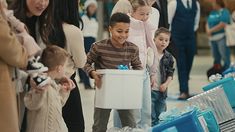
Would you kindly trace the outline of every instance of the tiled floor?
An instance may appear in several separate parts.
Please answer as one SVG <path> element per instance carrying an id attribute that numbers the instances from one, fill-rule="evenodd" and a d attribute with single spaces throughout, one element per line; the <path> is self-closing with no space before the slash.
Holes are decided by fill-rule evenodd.
<path id="1" fill-rule="evenodd" d="M 200 54 L 196 56 L 194 62 L 190 78 L 190 93 L 192 94 L 196 94 L 202 92 L 202 90 L 201 88 L 208 83 L 206 75 L 206 70 L 209 69 L 212 64 L 212 57 L 208 55 L 199 55 L 202 54 L 204 53 L 200 53 Z M 95 91 L 93 90 L 85 90 L 82 84 L 79 84 L 80 86 L 81 95 L 83 107 L 84 117 L 85 115 L 86 132 L 91 132 L 92 125 L 93 121 L 94 103 L 94 99 Z M 174 79 L 172 83 L 170 84 L 168 92 L 169 93 L 169 97 L 167 101 L 168 110 L 174 107 L 177 107 L 185 104 L 185 101 L 179 101 L 175 99 L 177 98 L 179 91 L 179 89 L 177 77 L 177 71 L 175 71 Z M 112 127 L 112 118 L 111 116 L 108 128 Z M 208 51 L 206 51 L 206 54 L 209 54 Z"/>

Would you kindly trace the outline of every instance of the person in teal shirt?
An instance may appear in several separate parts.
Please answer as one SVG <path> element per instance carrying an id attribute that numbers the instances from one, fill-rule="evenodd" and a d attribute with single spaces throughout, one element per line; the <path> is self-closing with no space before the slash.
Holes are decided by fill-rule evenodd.
<path id="1" fill-rule="evenodd" d="M 230 23 L 230 14 L 228 10 L 228 9 L 225 8 L 225 5 L 223 1 L 221 0 L 215 0 L 212 4 L 213 9 L 210 13 L 207 19 L 206 30 L 206 32 L 209 38 L 209 40 L 211 47 L 214 60 L 214 66 L 211 68 L 214 69 L 216 71 L 221 71 L 221 72 L 226 69 L 230 66 L 230 50 L 226 44 L 225 26 Z M 221 60 L 223 60 L 223 67 L 221 64 Z"/>

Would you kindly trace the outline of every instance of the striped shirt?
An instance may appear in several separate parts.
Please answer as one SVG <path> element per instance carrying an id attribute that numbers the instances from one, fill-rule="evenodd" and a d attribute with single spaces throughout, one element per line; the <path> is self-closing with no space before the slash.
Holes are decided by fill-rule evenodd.
<path id="1" fill-rule="evenodd" d="M 134 44 L 126 41 L 123 48 L 117 48 L 113 46 L 110 39 L 106 39 L 92 44 L 90 51 L 87 56 L 87 62 L 85 65 L 84 70 L 89 74 L 91 73 L 89 72 L 99 69 L 117 69 L 118 67 L 118 65 L 127 65 L 130 69 L 130 67 L 135 70 L 139 70 L 143 69 L 142 66 L 141 62 L 139 58 L 139 51 L 138 47 Z M 94 62 L 94 67 L 93 65 Z"/>

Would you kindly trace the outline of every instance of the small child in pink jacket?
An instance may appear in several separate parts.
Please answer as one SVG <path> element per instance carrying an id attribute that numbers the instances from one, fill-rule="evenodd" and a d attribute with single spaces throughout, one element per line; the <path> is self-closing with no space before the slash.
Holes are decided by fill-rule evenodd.
<path id="1" fill-rule="evenodd" d="M 154 33 L 158 27 L 158 25 L 155 25 L 150 21 L 149 16 L 151 12 L 151 8 L 145 0 L 134 0 L 136 1 L 132 1 L 132 12 L 130 15 L 131 22 L 130 25 L 129 36 L 127 40 L 135 44 L 139 47 L 139 53 L 141 62 L 143 67 L 145 68 L 146 72 L 144 79 L 143 86 L 143 102 L 141 110 L 137 111 L 136 113 L 136 117 L 137 125 L 142 128 L 151 126 L 151 85 L 154 85 L 155 79 L 153 76 L 155 76 L 156 72 L 156 68 L 154 63 L 153 66 L 148 66 L 147 63 L 147 55 L 148 47 L 152 48 L 155 52 L 156 47 L 153 40 L 154 34 Z M 150 82 L 150 78 L 151 76 L 151 80 Z"/>

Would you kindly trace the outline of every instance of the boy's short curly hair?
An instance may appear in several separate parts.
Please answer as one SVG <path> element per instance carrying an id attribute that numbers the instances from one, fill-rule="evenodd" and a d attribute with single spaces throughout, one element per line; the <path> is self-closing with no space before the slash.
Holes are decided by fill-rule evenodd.
<path id="1" fill-rule="evenodd" d="M 41 57 L 41 62 L 47 67 L 48 67 L 49 70 L 53 70 L 54 67 L 55 69 L 55 67 L 60 65 L 64 65 L 69 56 L 68 52 L 61 48 L 55 45 L 48 45 L 50 46 L 46 46 L 48 47 L 44 49 Z"/>
<path id="2" fill-rule="evenodd" d="M 109 24 L 109 26 L 113 27 L 116 23 L 126 23 L 130 24 L 130 20 L 129 16 L 123 13 L 118 12 L 116 13 L 115 13 L 111 16 Z"/>

